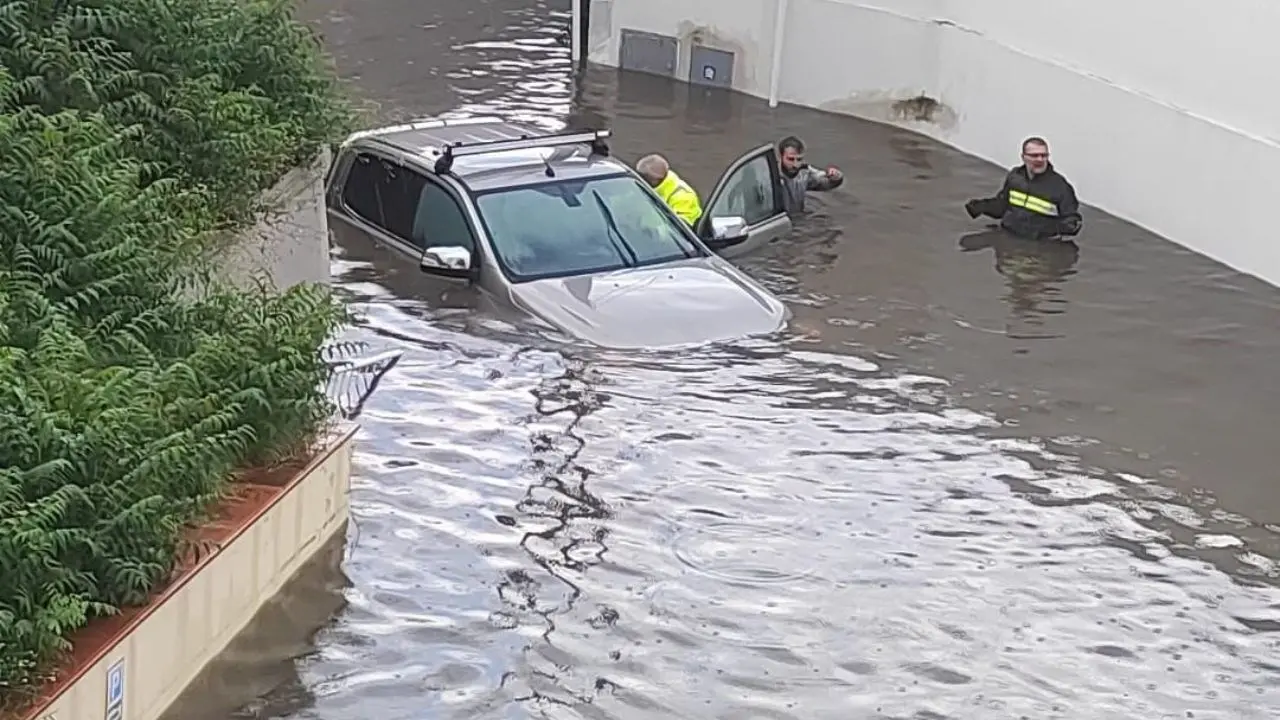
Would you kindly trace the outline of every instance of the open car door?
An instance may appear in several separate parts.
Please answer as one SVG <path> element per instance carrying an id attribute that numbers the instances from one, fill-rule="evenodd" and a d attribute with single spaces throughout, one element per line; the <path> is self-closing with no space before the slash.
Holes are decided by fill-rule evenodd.
<path id="1" fill-rule="evenodd" d="M 792 224 L 785 208 L 779 163 L 773 145 L 763 145 L 740 157 L 721 177 L 704 207 L 704 212 L 694 229 L 708 247 L 723 257 L 730 258 L 749 253 L 789 232 Z"/>

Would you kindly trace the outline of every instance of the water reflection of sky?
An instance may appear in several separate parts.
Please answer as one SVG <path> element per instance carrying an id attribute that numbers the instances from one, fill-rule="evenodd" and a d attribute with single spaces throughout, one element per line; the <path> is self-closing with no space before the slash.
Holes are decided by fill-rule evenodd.
<path id="1" fill-rule="evenodd" d="M 1280 649 L 1269 638 L 1280 596 L 1266 580 L 1275 571 L 1236 530 L 1250 525 L 1145 479 L 1084 466 L 1070 453 L 1071 437 L 1057 442 L 991 436 L 1000 423 L 953 401 L 947 381 L 906 370 L 890 359 L 831 354 L 760 342 L 671 356 L 627 356 L 515 343 L 512 336 L 494 335 L 377 301 L 357 306 L 367 320 L 357 335 L 408 354 L 365 413 L 356 501 L 359 534 L 350 565 L 352 609 L 320 639 L 320 654 L 301 668 L 318 699 L 309 716 L 464 717 L 990 717 L 1171 716 L 1263 718 L 1280 705 L 1269 679 L 1280 664 Z"/>

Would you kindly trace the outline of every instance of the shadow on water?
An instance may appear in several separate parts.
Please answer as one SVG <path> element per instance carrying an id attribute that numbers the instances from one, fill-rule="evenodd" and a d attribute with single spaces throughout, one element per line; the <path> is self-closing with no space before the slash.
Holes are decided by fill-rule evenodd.
<path id="1" fill-rule="evenodd" d="M 351 337 L 404 354 L 360 416 L 346 608 L 295 666 L 298 704 L 276 703 L 262 679 L 226 674 L 223 698 L 262 695 L 244 715 L 349 720 L 420 718 L 1035 718 L 1130 717 L 1250 720 L 1280 713 L 1280 605 L 1272 417 L 1280 389 L 1263 383 L 1280 354 L 1276 293 L 1102 213 L 1089 212 L 1079 249 L 1018 244 L 967 222 L 959 205 L 999 181 L 999 170 L 909 133 L 845 118 L 593 68 L 575 87 L 561 35 L 568 3 L 506 0 L 436 2 L 308 0 L 304 10 L 323 31 L 342 68 L 386 120 L 436 113 L 494 113 L 554 127 L 611 124 L 624 159 L 660 150 L 703 192 L 742 151 L 789 133 L 806 138 L 813 161 L 845 168 L 849 186 L 822 198 L 792 236 L 743 265 L 792 304 L 797 319 L 793 334 L 679 354 L 618 354 L 569 346 L 508 319 L 475 312 L 369 248 L 336 248 L 334 274 L 361 320 Z"/>
<path id="2" fill-rule="evenodd" d="M 1062 334 L 1042 330 L 1052 316 L 1064 313 L 1068 304 L 1064 298 L 1062 285 L 1073 275 L 1081 252 L 1075 242 L 1055 242 L 1029 241 L 1011 236 L 995 227 L 964 235 L 958 243 L 963 252 L 990 251 L 994 257 L 995 270 L 1006 279 L 1008 291 L 1004 298 L 1010 309 L 1010 319 L 1003 332 L 1008 338 L 1020 340 L 1063 338 Z"/>
<path id="3" fill-rule="evenodd" d="M 172 708 L 162 717 L 166 720 L 215 720 L 226 718 L 277 717 L 308 709 L 314 701 L 311 691 L 299 678 L 297 663 L 303 662 L 314 649 L 313 640 L 345 607 L 343 592 L 349 583 L 341 568 L 347 544 L 346 533 L 340 532 L 318 551 L 308 563 L 298 570 L 291 582 L 261 610 L 223 653 L 215 659 L 179 697 Z"/>

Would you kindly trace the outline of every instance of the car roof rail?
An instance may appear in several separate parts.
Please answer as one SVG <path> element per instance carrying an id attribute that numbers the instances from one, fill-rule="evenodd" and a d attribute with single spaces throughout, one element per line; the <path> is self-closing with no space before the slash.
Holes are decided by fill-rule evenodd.
<path id="1" fill-rule="evenodd" d="M 610 149 L 606 141 L 611 135 L 611 131 L 606 129 L 548 135 L 524 135 L 519 138 L 477 142 L 459 141 L 444 144 L 441 148 L 439 157 L 435 161 L 434 169 L 437 174 L 446 174 L 450 172 L 455 158 L 460 157 L 528 149 L 554 148 L 572 145 L 589 145 L 592 155 L 609 157 Z"/>

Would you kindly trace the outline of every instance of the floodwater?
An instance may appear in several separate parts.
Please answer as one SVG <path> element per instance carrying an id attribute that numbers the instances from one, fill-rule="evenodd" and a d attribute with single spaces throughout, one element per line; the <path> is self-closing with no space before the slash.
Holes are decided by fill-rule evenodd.
<path id="1" fill-rule="evenodd" d="M 794 132 L 806 138 L 812 161 L 844 167 L 847 187 L 820 198 L 792 237 L 742 264 L 793 305 L 797 322 L 789 335 L 672 356 L 610 353 L 567 347 L 429 298 L 415 272 L 396 269 L 368 248 L 338 248 L 334 274 L 363 319 L 354 336 L 407 353 L 362 414 L 343 605 L 274 691 L 246 683 L 241 717 L 407 720 L 411 718 L 1150 719 L 1248 720 L 1280 716 L 1280 493 L 1274 453 L 1280 348 L 1280 294 L 1120 221 L 1089 211 L 1078 257 L 977 237 L 960 204 L 995 187 L 1001 171 L 920 137 L 857 120 L 593 70 L 576 86 L 558 36 L 567 24 L 567 0 L 308 1 L 305 6 L 356 89 L 385 120 L 435 113 L 507 115 L 553 128 L 608 123 L 618 134 L 614 150 L 626 159 L 661 150 L 705 193 L 726 165 L 746 149 Z"/>

